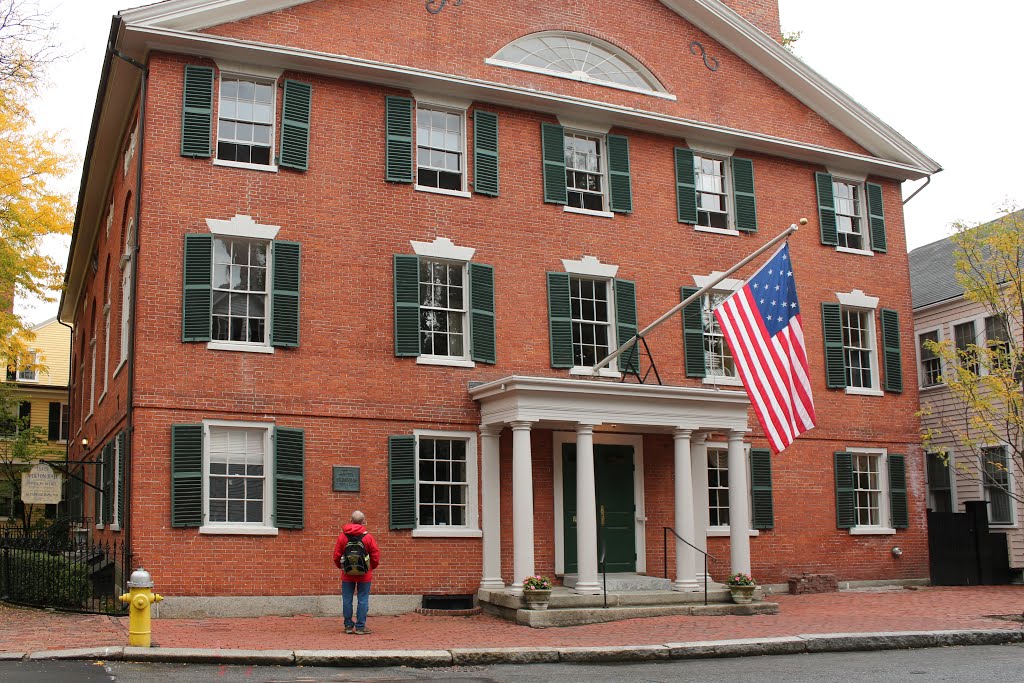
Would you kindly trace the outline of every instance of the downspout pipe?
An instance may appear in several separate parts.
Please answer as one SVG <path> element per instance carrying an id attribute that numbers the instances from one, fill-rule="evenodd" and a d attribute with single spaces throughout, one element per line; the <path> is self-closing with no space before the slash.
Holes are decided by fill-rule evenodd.
<path id="1" fill-rule="evenodd" d="M 916 190 L 907 198 L 901 202 L 904 206 L 929 185 L 932 179 L 932 175 L 926 176 L 926 182 L 920 187 Z"/>

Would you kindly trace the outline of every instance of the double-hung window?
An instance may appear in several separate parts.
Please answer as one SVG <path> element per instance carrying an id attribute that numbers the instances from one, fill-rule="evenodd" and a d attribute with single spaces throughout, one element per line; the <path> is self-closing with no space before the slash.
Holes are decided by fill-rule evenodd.
<path id="1" fill-rule="evenodd" d="M 876 388 L 873 374 L 874 338 L 871 312 L 843 307 L 842 312 L 844 358 L 847 374 L 846 379 L 848 387 L 867 389 Z"/>
<path id="2" fill-rule="evenodd" d="M 38 362 L 38 353 L 34 350 L 27 351 L 27 361 L 23 366 L 19 366 L 16 375 L 17 382 L 38 382 L 38 372 L 36 366 Z"/>
<path id="3" fill-rule="evenodd" d="M 863 251 L 867 249 L 866 245 L 862 207 L 863 201 L 863 185 L 858 183 L 841 179 L 833 179 L 833 185 L 838 243 L 838 247 L 859 251 Z"/>
<path id="4" fill-rule="evenodd" d="M 855 453 L 853 457 L 856 526 L 873 527 L 881 526 L 881 496 L 882 495 L 880 465 L 881 456 L 876 454 Z"/>
<path id="5" fill-rule="evenodd" d="M 220 80 L 220 95 L 218 111 L 217 160 L 264 166 L 271 166 L 273 159 L 275 102 L 275 82 L 271 80 L 222 73 Z"/>
<path id="6" fill-rule="evenodd" d="M 967 371 L 973 374 L 979 374 L 980 367 L 976 351 L 973 347 L 977 344 L 977 341 L 974 321 L 968 321 L 966 322 L 954 325 L 954 341 L 962 367 Z"/>
<path id="7" fill-rule="evenodd" d="M 212 310 L 212 339 L 216 341 L 247 343 L 267 345 L 268 256 L 270 247 L 269 241 L 222 236 L 216 236 L 214 240 Z"/>
<path id="8" fill-rule="evenodd" d="M 728 535 L 730 526 L 730 484 L 728 450 L 724 443 L 708 443 L 707 454 L 708 536 L 721 536 Z M 774 516 L 770 452 L 765 449 L 746 449 L 745 455 L 747 488 L 745 492 L 750 513 L 750 528 L 756 530 L 774 528 Z"/>
<path id="9" fill-rule="evenodd" d="M 207 488 L 205 511 L 208 523 L 212 525 L 222 524 L 270 527 L 267 476 L 269 468 L 268 459 L 270 430 L 265 427 L 236 427 L 211 424 L 208 428 L 209 441 L 205 476 Z"/>
<path id="10" fill-rule="evenodd" d="M 847 451 L 835 453 L 835 471 L 837 524 L 839 528 L 849 529 L 852 534 L 894 534 L 895 530 L 909 527 L 909 503 L 906 482 L 905 456 L 889 453 L 882 449 L 860 448 L 851 448 Z"/>
<path id="11" fill-rule="evenodd" d="M 605 163 L 603 157 L 603 137 L 566 131 L 564 145 L 568 207 L 598 212 L 606 211 L 606 196 Z"/>
<path id="12" fill-rule="evenodd" d="M 694 154 L 694 171 L 698 202 L 697 211 L 697 225 L 707 227 L 726 230 L 730 228 L 729 205 L 729 191 L 727 183 L 728 161 L 729 160 Z"/>
<path id="13" fill-rule="evenodd" d="M 717 449 L 709 448 L 707 457 L 708 463 L 709 527 L 729 527 L 729 485 L 727 451 L 723 449 Z"/>
<path id="14" fill-rule="evenodd" d="M 929 343 L 938 343 L 939 339 L 939 335 L 938 330 L 919 334 L 919 354 L 921 366 L 921 379 L 922 387 L 927 387 L 936 386 L 942 384 L 942 370 L 941 359 L 929 345 Z"/>
<path id="15" fill-rule="evenodd" d="M 469 488 L 467 454 L 467 440 L 420 436 L 418 440 L 417 459 L 417 498 L 418 526 L 447 526 L 466 527 Z"/>
<path id="16" fill-rule="evenodd" d="M 427 258 L 419 258 L 420 323 L 421 349 L 422 356 L 448 358 L 468 358 L 467 330 L 466 263 Z"/>
<path id="17" fill-rule="evenodd" d="M 465 155 L 465 117 L 463 111 L 456 111 L 417 103 L 416 110 L 417 189 L 438 190 L 463 193 L 466 188 Z"/>
<path id="18" fill-rule="evenodd" d="M 611 321 L 610 282 L 605 280 L 574 276 L 570 276 L 570 302 L 572 318 L 572 338 L 574 366 L 592 366 L 608 355 L 611 336 Z"/>
<path id="19" fill-rule="evenodd" d="M 983 481 L 985 500 L 989 502 L 988 508 L 989 522 L 995 525 L 1014 525 L 1014 508 L 1011 494 L 1013 478 L 1010 470 L 1011 464 L 1006 447 L 1001 445 L 980 448 L 984 471 Z"/>
<path id="20" fill-rule="evenodd" d="M 702 313 L 705 367 L 706 377 L 738 379 L 738 375 L 735 363 L 720 326 L 713 313 L 714 308 L 727 298 L 732 293 L 712 292 L 702 297 L 701 309 Z"/>
<path id="21" fill-rule="evenodd" d="M 986 344 L 990 355 L 990 365 L 992 369 L 1009 369 L 1012 365 L 1012 360 L 1010 356 L 1011 349 L 1009 331 L 1006 317 L 1002 315 L 985 317 Z"/>
<path id="22" fill-rule="evenodd" d="M 822 303 L 822 324 L 825 347 L 826 378 L 828 388 L 844 388 L 847 393 L 880 396 L 883 390 L 898 393 L 903 390 L 901 342 L 898 311 L 883 308 L 880 312 L 881 328 L 880 334 L 876 336 L 876 314 L 879 298 L 865 295 L 861 290 L 854 290 L 848 293 L 837 293 L 838 303 L 826 302 Z M 884 384 L 880 379 L 880 366 L 885 368 Z"/>
<path id="23" fill-rule="evenodd" d="M 939 452 L 926 452 L 926 468 L 928 499 L 928 509 L 937 512 L 954 512 L 950 462 L 947 455 Z"/>
<path id="24" fill-rule="evenodd" d="M 883 187 L 875 183 L 867 182 L 865 177 L 857 178 L 855 173 L 848 170 L 841 176 L 819 172 L 815 173 L 815 183 L 818 206 L 821 243 L 835 247 L 838 251 L 866 255 L 887 252 L 887 244 Z"/>

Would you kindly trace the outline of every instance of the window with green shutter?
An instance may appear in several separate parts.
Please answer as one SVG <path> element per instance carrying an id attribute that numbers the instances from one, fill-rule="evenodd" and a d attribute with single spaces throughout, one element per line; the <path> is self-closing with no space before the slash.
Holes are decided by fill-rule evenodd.
<path id="1" fill-rule="evenodd" d="M 846 452 L 835 452 L 834 457 L 834 469 L 836 493 L 836 505 L 837 527 L 843 529 L 849 529 L 856 525 L 853 466 L 853 454 Z"/>
<path id="2" fill-rule="evenodd" d="M 468 264 L 470 287 L 470 324 L 472 352 L 471 357 L 473 361 L 491 364 L 496 363 L 496 342 L 494 296 L 494 270 L 492 266 L 476 263 Z"/>
<path id="3" fill-rule="evenodd" d="M 549 334 L 551 366 L 555 368 L 570 368 L 574 367 L 573 356 L 573 324 L 570 305 L 570 283 L 569 274 L 562 272 L 548 272 L 547 277 L 549 321 Z"/>
<path id="4" fill-rule="evenodd" d="M 498 119 L 497 114 L 477 109 L 474 113 L 474 190 L 478 193 L 493 196 L 499 196 L 499 152 Z"/>
<path id="5" fill-rule="evenodd" d="M 303 171 L 308 170 L 312 88 L 309 83 L 285 79 L 283 87 L 283 95 L 280 158 L 279 162 L 282 167 Z"/>
<path id="6" fill-rule="evenodd" d="M 211 341 L 211 310 L 213 246 L 213 234 L 186 234 L 184 246 L 184 278 L 182 340 L 187 342 L 192 341 Z"/>
<path id="7" fill-rule="evenodd" d="M 819 214 L 820 234 L 821 244 L 838 246 L 837 224 L 833 190 L 833 180 L 831 174 L 816 172 L 815 179 Z"/>
<path id="8" fill-rule="evenodd" d="M 386 180 L 390 182 L 413 183 L 413 124 L 412 120 L 413 102 L 410 98 L 389 96 L 386 99 Z"/>
<path id="9" fill-rule="evenodd" d="M 395 254 L 393 259 L 395 314 L 394 312 L 395 356 L 420 356 L 419 314 L 419 258 L 413 255 Z"/>
<path id="10" fill-rule="evenodd" d="M 870 229 L 870 242 L 872 251 L 883 253 L 887 251 L 887 244 L 884 211 L 884 205 L 882 188 L 879 184 L 867 183 L 866 188 Z"/>
<path id="11" fill-rule="evenodd" d="M 389 529 L 413 529 L 416 525 L 416 466 L 415 437 L 410 435 L 389 436 L 388 451 L 389 493 Z"/>
<path id="12" fill-rule="evenodd" d="M 300 529 L 304 528 L 304 429 L 276 426 L 274 430 L 274 525 L 278 528 Z"/>
<path id="13" fill-rule="evenodd" d="M 278 240 L 272 242 L 272 274 L 270 342 L 272 346 L 287 347 L 298 347 L 300 339 L 300 316 L 299 303 L 301 248 L 298 243 Z"/>
<path id="14" fill-rule="evenodd" d="M 635 283 L 627 280 L 618 279 L 614 280 L 614 291 L 616 310 L 616 337 L 615 344 L 616 348 L 636 335 L 638 331 L 638 322 L 635 291 Z M 640 357 L 641 346 L 639 340 L 617 358 L 618 368 L 624 372 L 639 373 L 641 364 Z"/>
<path id="15" fill-rule="evenodd" d="M 674 148 L 675 164 L 677 209 L 678 222 L 694 225 L 697 223 L 697 203 L 694 158 L 693 150 L 684 148 Z"/>
<path id="16" fill-rule="evenodd" d="M 822 307 L 822 323 L 825 359 L 826 381 L 828 388 L 846 388 L 847 385 L 843 336 L 841 306 L 835 303 L 823 302 Z"/>
<path id="17" fill-rule="evenodd" d="M 706 364 L 704 352 L 704 344 L 703 303 L 699 297 L 683 308 L 682 318 L 685 368 L 687 377 L 696 378 L 704 378 L 706 374 Z M 681 290 L 681 302 L 697 292 L 699 288 L 683 286 Z"/>
<path id="18" fill-rule="evenodd" d="M 568 200 L 567 196 L 565 154 L 564 146 L 565 142 L 564 127 L 548 123 L 541 123 L 542 143 L 543 169 L 544 203 L 567 204 Z"/>
<path id="19" fill-rule="evenodd" d="M 211 156 L 212 120 L 214 81 L 214 69 L 208 66 L 186 65 L 184 69 L 182 128 L 181 133 L 181 155 L 194 158 L 207 158 Z"/>
<path id="20" fill-rule="evenodd" d="M 735 226 L 737 230 L 748 232 L 756 232 L 758 228 L 757 213 L 757 206 L 755 194 L 753 162 L 749 159 L 735 157 L 731 159 L 733 183 L 734 203 L 736 211 Z"/>
<path id="21" fill-rule="evenodd" d="M 765 530 L 774 528 L 774 517 L 772 479 L 770 450 L 766 449 L 755 449 L 750 450 L 751 489 L 752 493 L 752 525 L 754 529 Z"/>
<path id="22" fill-rule="evenodd" d="M 888 479 L 890 498 L 890 511 L 893 528 L 904 529 L 909 527 L 908 496 L 906 481 L 906 475 L 905 456 L 897 454 L 888 454 Z"/>
<path id="23" fill-rule="evenodd" d="M 171 522 L 173 527 L 200 527 L 203 522 L 203 424 L 179 424 L 172 426 L 171 441 Z"/>
<path id="24" fill-rule="evenodd" d="M 901 342 L 899 326 L 899 315 L 897 311 L 889 309 L 882 309 L 880 313 L 881 319 L 885 376 L 885 390 L 896 393 L 901 393 L 903 389 Z"/>
<path id="25" fill-rule="evenodd" d="M 611 211 L 621 213 L 631 213 L 633 209 L 628 137 L 608 134 L 607 139 L 609 180 L 610 190 L 610 205 Z"/>

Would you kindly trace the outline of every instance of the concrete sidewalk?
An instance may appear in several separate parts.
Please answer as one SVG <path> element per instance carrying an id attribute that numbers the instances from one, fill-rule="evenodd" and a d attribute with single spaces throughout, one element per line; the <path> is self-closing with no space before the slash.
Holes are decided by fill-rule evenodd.
<path id="1" fill-rule="evenodd" d="M 410 615 L 369 618 L 370 636 L 346 636 L 340 619 L 310 616 L 191 620 L 161 619 L 153 621 L 153 649 L 127 648 L 127 618 L 69 614 L 0 605 L 0 657 L 129 659 L 135 661 L 187 661 L 348 666 L 384 665 L 441 666 L 456 664 L 540 661 L 607 661 L 765 654 L 1024 642 L 1024 626 L 1019 619 L 1024 610 L 1024 586 L 958 588 L 878 589 L 803 596 L 772 595 L 781 607 L 778 615 L 702 617 L 668 616 L 554 629 L 531 629 L 485 615 L 465 617 Z"/>

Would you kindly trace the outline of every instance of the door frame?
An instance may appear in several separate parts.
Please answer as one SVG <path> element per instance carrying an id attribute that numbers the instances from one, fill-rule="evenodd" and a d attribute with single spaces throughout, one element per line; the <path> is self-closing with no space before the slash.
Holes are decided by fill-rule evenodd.
<path id="1" fill-rule="evenodd" d="M 594 445 L 624 445 L 633 447 L 634 461 L 634 498 L 636 509 L 635 519 L 636 567 L 637 573 L 646 573 L 646 508 L 644 496 L 643 435 L 603 433 L 594 431 L 593 436 Z M 554 498 L 553 533 L 555 541 L 555 575 L 565 576 L 564 542 L 564 512 L 563 497 L 562 446 L 567 443 L 576 444 L 576 431 L 554 431 L 553 436 L 553 492 Z"/>

